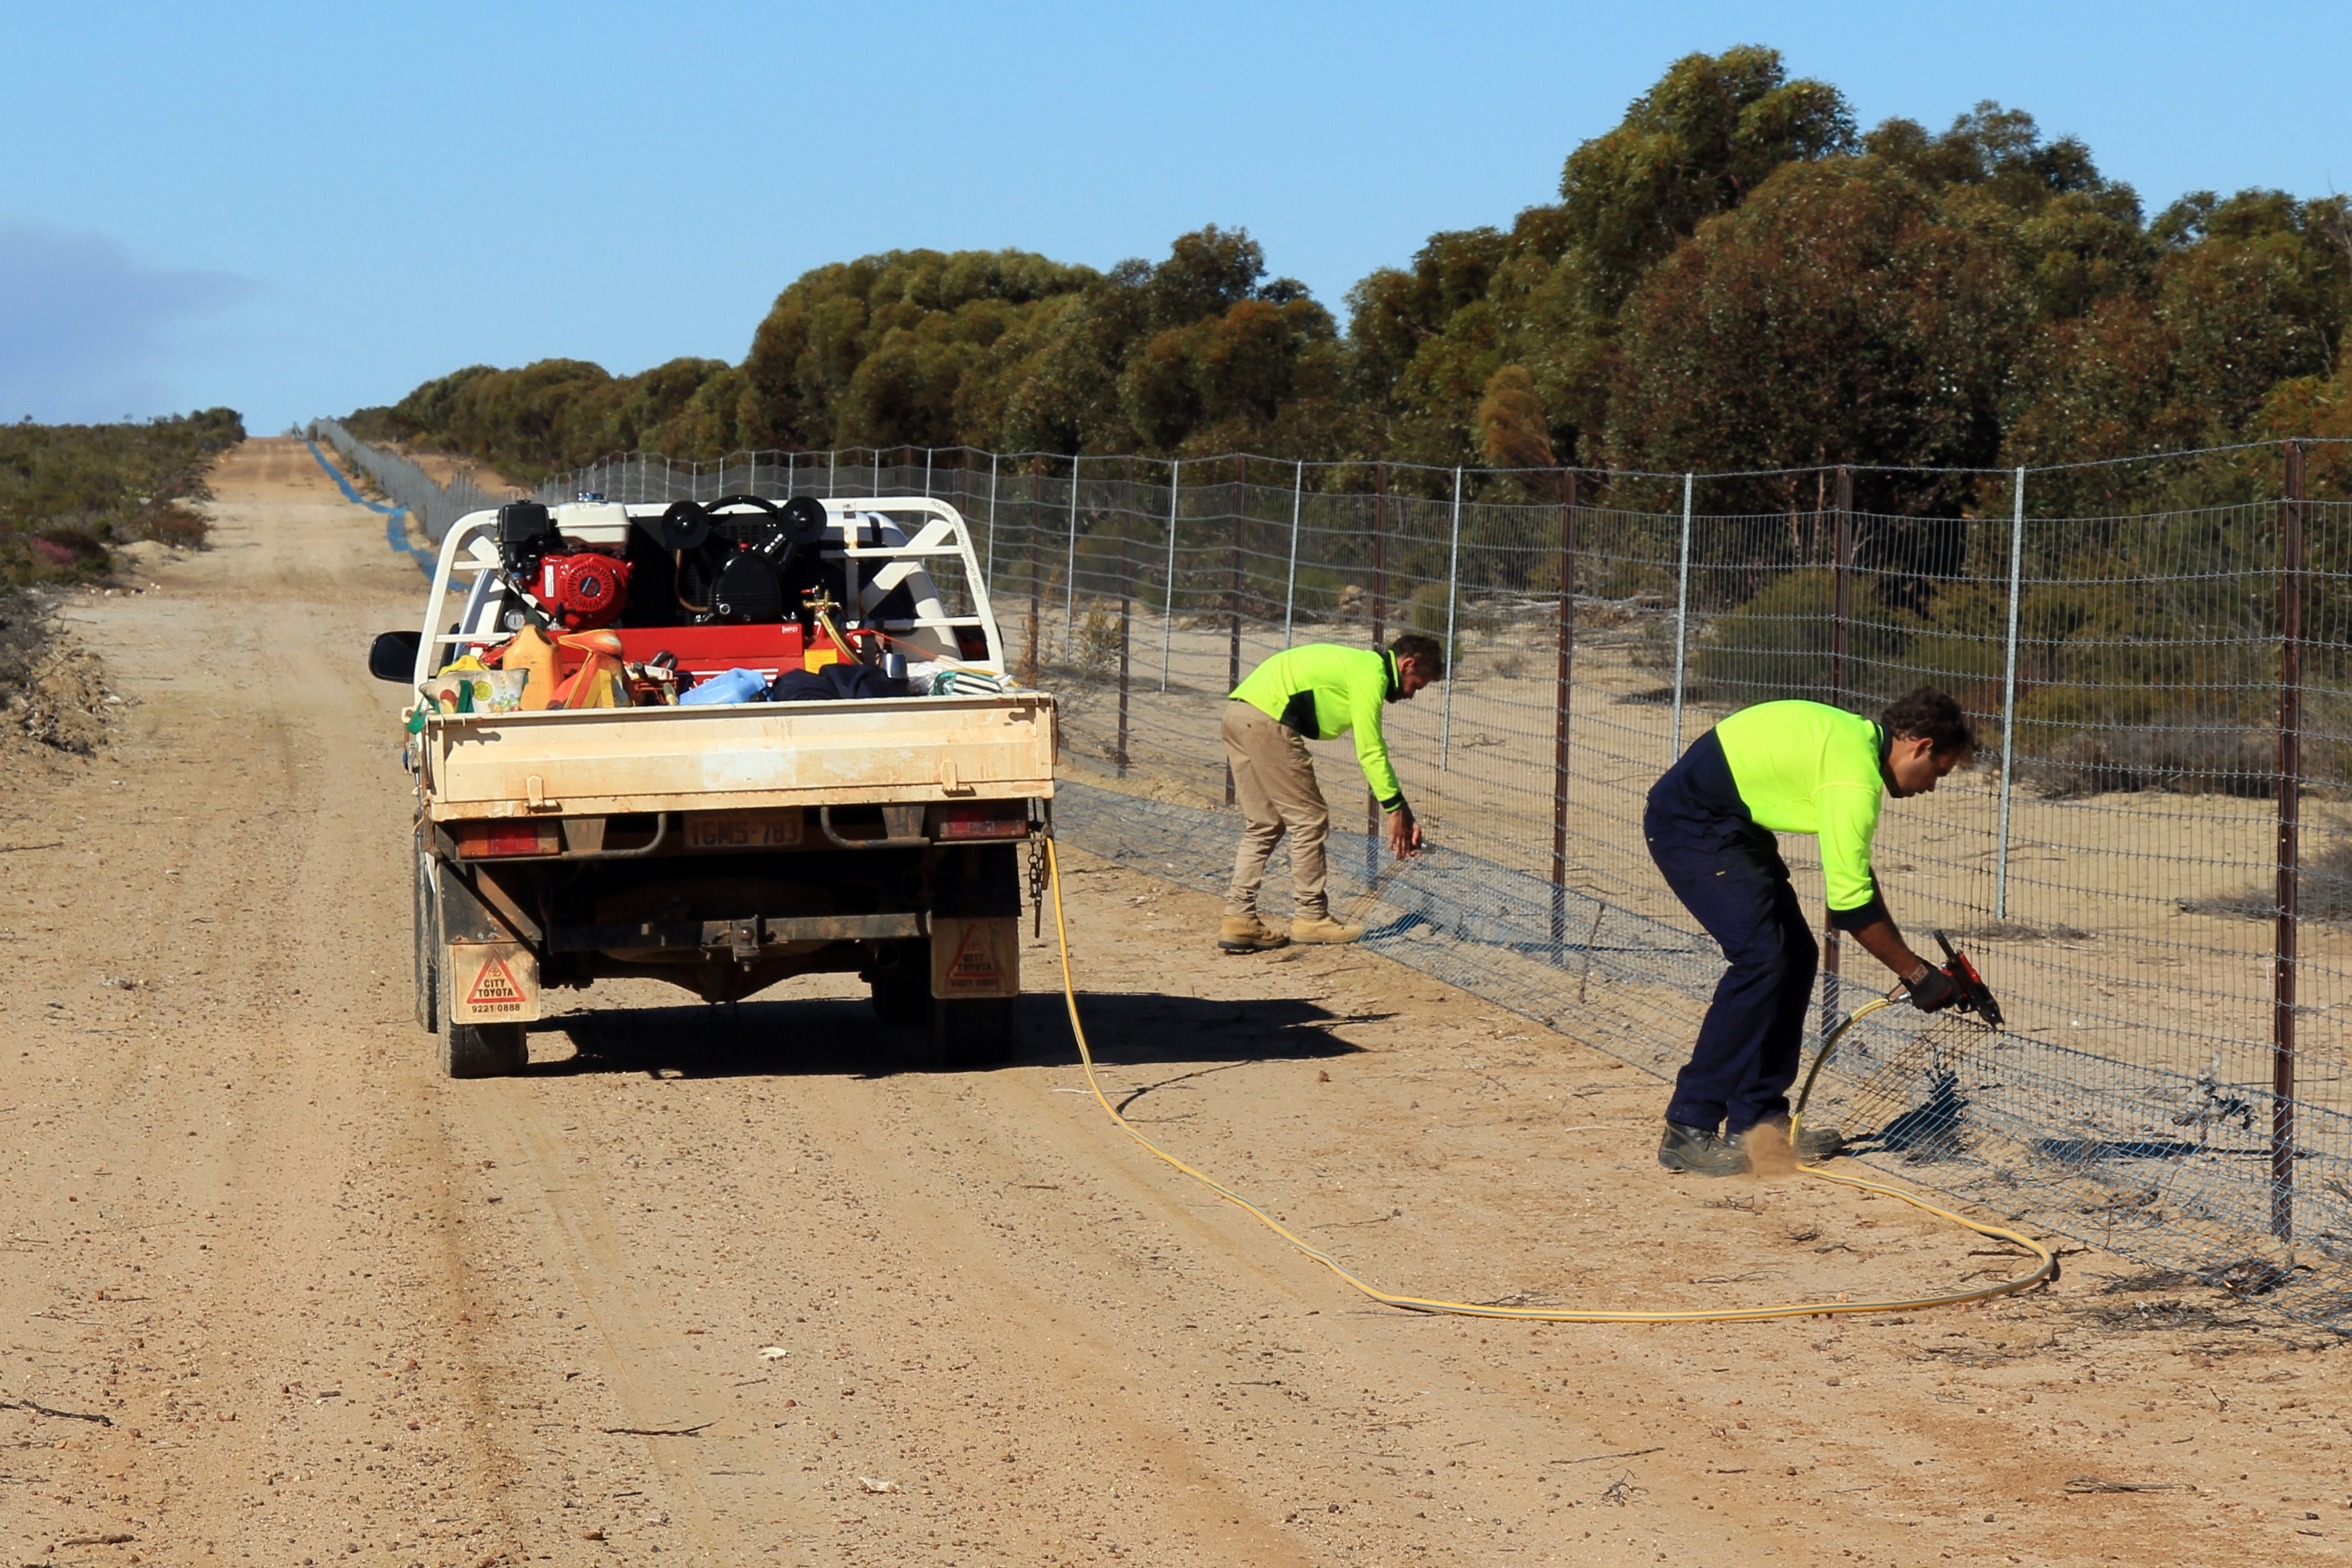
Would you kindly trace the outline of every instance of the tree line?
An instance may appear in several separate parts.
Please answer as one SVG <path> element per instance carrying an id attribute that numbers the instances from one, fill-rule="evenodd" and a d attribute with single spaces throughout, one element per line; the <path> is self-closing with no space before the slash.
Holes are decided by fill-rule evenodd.
<path id="1" fill-rule="evenodd" d="M 1556 201 L 1526 208 L 1511 224 L 1434 234 L 1407 265 L 1375 270 L 1345 296 L 1345 325 L 1295 279 L 1269 276 L 1263 248 L 1244 231 L 1210 226 L 1177 238 L 1166 258 L 1097 270 L 1024 252 L 894 251 L 813 269 L 781 293 L 740 363 L 683 358 L 627 377 L 572 359 L 460 370 L 349 419 L 355 432 L 463 453 L 529 480 L 631 447 L 705 458 L 740 449 L 903 446 L 1187 457 L 1239 450 L 1309 459 L 1721 471 L 1854 463 L 1982 468 L 2073 462 L 2287 435 L 2352 435 L 2352 377 L 2340 358 L 2352 301 L 2352 212 L 2342 196 L 2305 201 L 2274 190 L 2190 194 L 2149 217 L 2131 186 L 2105 177 L 2080 140 L 2043 137 L 2031 114 L 1986 102 L 1939 132 L 1897 118 L 1864 132 L 1835 86 L 1788 75 L 1777 50 L 1748 47 L 1678 59 L 1615 126 L 1567 155 Z M 1816 505 L 1810 477 L 1759 481 L 1738 504 L 1778 511 Z M 1969 496 L 1932 482 L 1862 502 L 1912 511 L 1958 510 Z M 2110 476 L 2089 481 L 2080 505 L 2126 504 Z"/>

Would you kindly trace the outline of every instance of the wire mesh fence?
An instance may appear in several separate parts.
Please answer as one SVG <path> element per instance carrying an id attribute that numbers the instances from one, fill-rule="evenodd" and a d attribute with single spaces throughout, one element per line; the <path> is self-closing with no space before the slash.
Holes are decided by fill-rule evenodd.
<path id="1" fill-rule="evenodd" d="M 408 458 L 355 439 L 338 421 L 321 419 L 311 422 L 310 438 L 323 437 L 371 479 L 384 494 L 411 512 L 432 541 L 439 542 L 456 521 L 470 512 L 498 506 L 510 496 L 487 491 L 461 474 L 445 483 L 434 479 L 426 469 Z"/>
<path id="2" fill-rule="evenodd" d="M 1648 785 L 1716 719 L 1759 700 L 1803 696 L 1866 712 L 1921 683 L 1952 691 L 1979 724 L 1982 751 L 1929 798 L 1889 804 L 1874 856 L 1892 908 L 1919 946 L 1938 928 L 1972 951 L 2009 1011 L 2000 1032 L 1889 1009 L 1857 1026 L 1816 1101 L 1882 1165 L 1988 1206 L 2168 1268 L 2210 1271 L 2315 1321 L 2352 1322 L 2352 520 L 2342 444 L 2284 443 L 2120 464 L 1990 474 L 1847 468 L 1738 475 L 1471 471 L 1223 457 L 1181 460 L 920 450 L 743 454 L 700 465 L 623 454 L 542 487 L 543 499 L 924 494 L 951 500 L 971 522 L 1016 672 L 1062 697 L 1066 783 L 1056 820 L 1087 846 L 1204 889 L 1223 889 L 1236 830 L 1217 726 L 1225 692 L 1260 659 L 1295 642 L 1381 643 L 1408 629 L 1444 640 L 1452 678 L 1388 714 L 1386 731 L 1406 788 L 1439 850 L 1383 875 L 1375 817 L 1344 741 L 1316 746 L 1334 803 L 1362 799 L 1362 830 L 1334 835 L 1334 879 L 1367 904 L 1370 945 L 1661 1073 L 1680 1062 L 1722 963 L 1650 867 L 1638 824 Z M 1825 943 L 1822 1028 L 1882 989 L 1874 960 Z M 1784 846 L 1802 898 L 1822 898 L 1812 840 Z"/>

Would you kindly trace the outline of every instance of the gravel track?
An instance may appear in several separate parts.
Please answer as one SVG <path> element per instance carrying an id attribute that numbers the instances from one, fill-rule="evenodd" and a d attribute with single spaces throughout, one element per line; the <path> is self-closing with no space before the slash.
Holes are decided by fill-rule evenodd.
<path id="1" fill-rule="evenodd" d="M 217 548 L 163 570 L 156 592 L 79 602 L 69 618 L 131 702 L 94 760 L 11 752 L 0 821 L 0 1549 L 8 1563 L 494 1564 L 997 1563 L 2019 1563 L 2338 1561 L 2352 1524 L 2345 1356 L 2219 1292 L 2078 1253 L 2055 1290 L 1940 1316 L 1694 1328 L 1553 1328 L 1412 1316 L 1375 1308 L 1122 1138 L 1082 1092 L 1045 943 L 1027 945 L 1026 1053 L 995 1072 L 919 1072 L 914 1033 L 877 1027 L 856 984 L 833 978 L 716 1009 L 646 982 L 603 985 L 533 1032 L 528 1076 L 448 1083 L 412 1018 L 397 692 L 364 676 L 367 635 L 414 616 L 417 574 L 291 441 L 257 440 L 214 475 Z M 1391 1285 L 1444 1295 L 1679 1306 L 1936 1285 L 2014 1264 L 1893 1204 L 1803 1181 L 1701 1184 L 1654 1168 L 1655 1080 L 1426 977 L 1347 949 L 1219 959 L 1211 900 L 1075 853 L 1065 858 L 1089 1027 L 1127 1114 Z M 2174 1489 L 2069 1494 L 2079 1476 Z"/>

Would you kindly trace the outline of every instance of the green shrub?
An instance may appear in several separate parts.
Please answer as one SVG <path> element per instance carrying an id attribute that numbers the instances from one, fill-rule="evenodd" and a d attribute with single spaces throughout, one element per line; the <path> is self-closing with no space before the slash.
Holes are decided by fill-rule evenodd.
<path id="1" fill-rule="evenodd" d="M 89 426 L 0 426 L 0 582 L 17 584 L 91 580 L 110 569 L 109 544 L 149 537 L 184 546 L 201 544 L 205 530 L 202 517 L 175 502 L 205 497 L 204 474 L 216 455 L 245 437 L 241 419 L 233 410 L 216 409 L 139 423 Z"/>
<path id="2" fill-rule="evenodd" d="M 1698 681 L 1745 702 L 1788 699 L 1836 700 L 1832 686 L 1835 596 L 1834 574 L 1824 568 L 1786 573 L 1738 609 L 1713 618 L 1690 652 L 1689 668 Z M 1919 616 L 1879 603 L 1864 584 L 1856 584 L 1847 631 L 1843 698 L 1848 706 L 1862 704 L 1888 683 L 1883 670 L 1904 664 L 1920 627 Z"/>

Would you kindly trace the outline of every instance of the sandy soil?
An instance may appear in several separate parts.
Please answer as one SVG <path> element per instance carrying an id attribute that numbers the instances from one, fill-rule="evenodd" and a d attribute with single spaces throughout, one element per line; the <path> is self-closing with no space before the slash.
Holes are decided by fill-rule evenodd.
<path id="1" fill-rule="evenodd" d="M 533 1033 L 530 1073 L 495 1083 L 439 1080 L 412 1015 L 396 692 L 364 677 L 366 637 L 413 616 L 417 576 L 292 441 L 253 441 L 215 476 L 218 548 L 163 570 L 158 593 L 82 601 L 71 617 L 129 702 L 111 749 L 88 762 L 11 755 L 0 816 L 0 1550 L 10 1563 L 2085 1563 L 2339 1562 L 2352 1527 L 2352 1360 L 2222 1294 L 2077 1252 L 2058 1289 L 1974 1310 L 1728 1327 L 1551 1328 L 1405 1315 L 1375 1307 L 1119 1137 L 1083 1093 L 1045 946 L 1029 947 L 1028 1051 L 1003 1070 L 929 1074 L 844 983 L 710 1009 L 649 984 L 610 985 Z M 1129 1114 L 1385 1283 L 1469 1298 L 1678 1305 L 1942 1285 L 2015 1267 L 1993 1248 L 1892 1204 L 1799 1179 L 1713 1184 L 1663 1176 L 1648 1156 L 1661 1087 L 1598 1052 L 1383 961 L 1341 949 L 1219 960 L 1208 900 L 1076 855 L 1067 876 L 1089 1026 Z M 2070 1492 L 2074 1478 L 2166 1489 Z"/>

